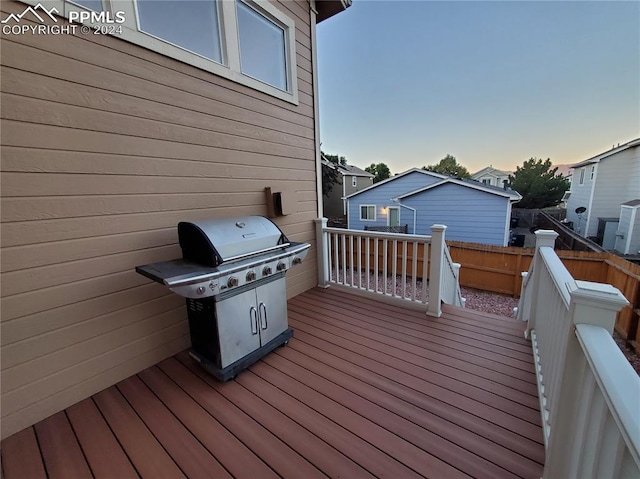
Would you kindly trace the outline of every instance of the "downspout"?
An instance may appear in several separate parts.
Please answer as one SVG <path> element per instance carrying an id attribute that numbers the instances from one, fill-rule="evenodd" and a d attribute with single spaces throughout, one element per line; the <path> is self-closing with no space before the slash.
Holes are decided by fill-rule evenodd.
<path id="1" fill-rule="evenodd" d="M 311 43 L 312 65 L 313 100 L 314 118 L 315 152 L 316 180 L 317 212 L 317 217 L 322 218 L 324 213 L 323 208 L 322 181 L 321 151 L 320 148 L 320 132 L 318 88 L 317 59 L 316 22 L 317 12 L 315 0 L 310 0 L 310 23 Z"/>
<path id="2" fill-rule="evenodd" d="M 413 208 L 406 205 L 402 204 L 398 198 L 392 198 L 391 201 L 397 204 L 401 207 L 407 208 L 413 212 L 413 229 L 412 234 L 416 235 L 416 221 L 417 213 L 416 209 Z"/>

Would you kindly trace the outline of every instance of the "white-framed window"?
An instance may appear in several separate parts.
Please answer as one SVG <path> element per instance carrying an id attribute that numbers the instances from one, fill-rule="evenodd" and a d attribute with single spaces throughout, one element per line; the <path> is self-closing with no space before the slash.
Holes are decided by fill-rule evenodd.
<path id="1" fill-rule="evenodd" d="M 489 179 L 482 179 L 482 183 L 486 185 L 490 185 L 491 184 L 491 180 Z"/>
<path id="2" fill-rule="evenodd" d="M 579 184 L 582 185 L 584 184 L 585 172 L 586 168 L 582 167 L 584 168 L 581 168 L 580 173 Z"/>
<path id="3" fill-rule="evenodd" d="M 357 187 L 357 178 L 358 177 L 354 176 L 352 178 L 352 187 Z"/>
<path id="4" fill-rule="evenodd" d="M 297 105 L 298 99 L 295 36 L 295 21 L 266 0 L 47 0 L 47 8 L 55 7 L 59 14 L 69 19 L 76 25 L 80 23 L 98 29 L 102 32 L 122 39 Z M 39 0 L 21 0 L 28 5 L 37 6 Z M 78 15 L 94 12 L 94 17 L 78 19 Z M 107 19 L 124 20 L 116 22 L 105 21 L 105 14 Z"/>
<path id="5" fill-rule="evenodd" d="M 374 205 L 360 205 L 360 220 L 365 221 L 375 221 L 376 219 L 376 206 Z"/>
<path id="6" fill-rule="evenodd" d="M 590 180 L 592 180 L 594 179 L 595 169 L 595 165 L 593 165 L 592 167 L 591 165 Z"/>

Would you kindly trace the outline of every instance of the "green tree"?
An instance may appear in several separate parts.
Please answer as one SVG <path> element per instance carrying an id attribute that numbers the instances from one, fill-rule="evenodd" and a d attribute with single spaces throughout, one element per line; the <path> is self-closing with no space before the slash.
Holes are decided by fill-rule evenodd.
<path id="1" fill-rule="evenodd" d="M 323 195 L 327 196 L 331 191 L 333 187 L 339 180 L 339 175 L 337 167 L 336 167 L 322 163 L 322 189 Z M 321 151 L 322 158 L 336 165 L 346 165 L 347 161 L 344 156 L 326 154 Z"/>
<path id="2" fill-rule="evenodd" d="M 389 168 L 386 164 L 381 162 L 377 164 L 372 163 L 370 166 L 365 168 L 365 171 L 375 176 L 373 182 L 376 183 L 387 179 L 391 177 L 391 172 Z"/>
<path id="3" fill-rule="evenodd" d="M 564 194 L 570 187 L 570 182 L 560 174 L 557 173 L 558 167 L 553 167 L 550 159 L 545 160 L 532 158 L 524 162 L 522 166 L 517 168 L 514 174 L 509 176 L 509 186 L 520 194 L 524 198 L 516 205 L 520 208 L 531 209 L 535 209 L 558 205 Z"/>
<path id="4" fill-rule="evenodd" d="M 435 172 L 452 176 L 458 178 L 470 178 L 471 176 L 468 170 L 463 166 L 459 164 L 454 156 L 447 154 L 438 164 L 423 166 L 423 170 Z"/>

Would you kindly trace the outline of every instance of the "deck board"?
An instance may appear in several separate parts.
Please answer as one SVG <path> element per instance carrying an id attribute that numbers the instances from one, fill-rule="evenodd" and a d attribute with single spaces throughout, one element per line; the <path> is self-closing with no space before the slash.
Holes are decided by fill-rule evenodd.
<path id="1" fill-rule="evenodd" d="M 94 477 L 98 479 L 107 479 L 115 477 L 124 479 L 137 478 L 138 474 L 102 416 L 94 402 L 89 398 L 66 409 L 67 415 L 77 437 Z"/>
<path id="2" fill-rule="evenodd" d="M 184 353 L 168 359 L 2 442 L 2 473 L 4 478 L 80 476 L 108 477 L 108 467 L 119 477 L 313 478 L 334 477 L 417 477 L 536 478 L 542 475 L 544 452 L 530 344 L 523 337 L 524 324 L 499 316 L 444 306 L 442 318 L 432 318 L 421 313 L 341 291 L 314 289 L 289 300 L 289 322 L 295 333 L 288 347 L 277 349 L 228 383 L 217 382 Z"/>
<path id="3" fill-rule="evenodd" d="M 71 477 L 80 479 L 85 478 L 91 478 L 92 474 L 66 415 L 64 410 L 37 424 L 35 429 L 49 479 L 63 479 Z"/>

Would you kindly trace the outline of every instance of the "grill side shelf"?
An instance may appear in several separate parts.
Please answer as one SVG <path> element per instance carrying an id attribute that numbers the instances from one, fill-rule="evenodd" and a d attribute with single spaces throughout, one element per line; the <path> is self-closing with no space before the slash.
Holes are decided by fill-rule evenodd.
<path id="1" fill-rule="evenodd" d="M 200 276 L 209 273 L 213 274 L 216 271 L 212 268 L 207 268 L 200 264 L 180 259 L 169 261 L 161 262 L 138 266 L 135 268 L 136 272 L 158 283 L 165 285 L 172 279 L 177 277 Z"/>

